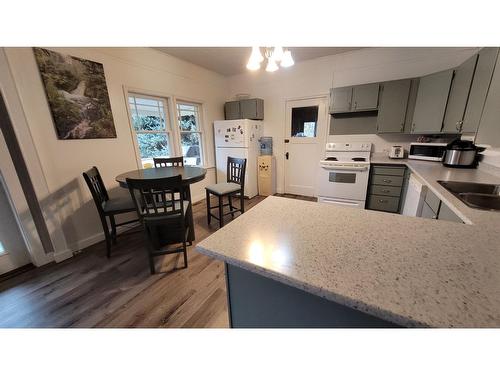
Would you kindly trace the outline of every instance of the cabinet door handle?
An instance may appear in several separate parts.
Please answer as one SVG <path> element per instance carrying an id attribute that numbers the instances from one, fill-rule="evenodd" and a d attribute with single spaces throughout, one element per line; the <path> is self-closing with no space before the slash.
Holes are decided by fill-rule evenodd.
<path id="1" fill-rule="evenodd" d="M 357 103 L 355 100 L 354 105 L 354 109 L 358 108 L 357 107 Z"/>
<path id="2" fill-rule="evenodd" d="M 290 159 L 289 158 L 289 152 L 286 152 L 285 155 L 286 160 Z"/>

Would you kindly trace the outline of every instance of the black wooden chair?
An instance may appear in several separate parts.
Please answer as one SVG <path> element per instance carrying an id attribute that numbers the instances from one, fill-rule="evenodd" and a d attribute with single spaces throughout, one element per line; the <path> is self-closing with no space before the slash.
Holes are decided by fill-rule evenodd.
<path id="1" fill-rule="evenodd" d="M 227 162 L 227 182 L 214 184 L 206 187 L 206 199 L 208 224 L 210 224 L 212 217 L 219 221 L 219 226 L 223 228 L 224 222 L 224 216 L 230 214 L 233 219 L 236 212 L 244 213 L 244 196 L 245 176 L 246 164 L 247 160 L 238 158 L 228 157 Z M 218 198 L 218 206 L 210 207 L 210 194 L 217 196 Z M 232 197 L 238 197 L 240 201 L 240 206 L 239 208 L 233 205 Z M 218 216 L 216 216 L 210 211 L 214 208 L 218 208 Z M 223 207 L 229 206 L 230 210 L 224 214 Z M 228 203 L 224 204 L 223 199 L 226 195 L 228 198 Z"/>
<path id="2" fill-rule="evenodd" d="M 98 169 L 95 166 L 82 174 L 90 190 L 101 220 L 106 242 L 107 250 L 107 257 L 109 258 L 111 254 L 111 244 L 117 244 L 117 227 L 133 223 L 138 221 L 138 219 L 128 221 L 116 224 L 115 215 L 127 213 L 135 211 L 135 206 L 128 193 L 124 188 L 122 192 L 111 197 L 109 196 Z M 107 218 L 109 218 L 111 228 L 111 232 L 110 234 Z"/>
<path id="3" fill-rule="evenodd" d="M 182 157 L 171 157 L 169 158 L 153 158 L 155 168 L 164 167 L 169 167 L 171 166 L 176 167 L 180 167 L 184 166 L 184 158 Z"/>
<path id="4" fill-rule="evenodd" d="M 188 267 L 187 258 L 187 246 L 189 231 L 189 218 L 191 207 L 190 201 L 175 198 L 175 192 L 179 192 L 181 197 L 185 195 L 186 186 L 182 185 L 182 177 L 180 175 L 172 177 L 152 180 L 144 180 L 126 179 L 137 213 L 143 226 L 147 244 L 149 261 L 151 274 L 155 274 L 155 268 L 154 257 L 161 255 L 180 253 L 182 252 L 184 256 L 184 268 Z M 178 244 L 182 243 L 181 247 L 172 248 L 165 245 Z"/>

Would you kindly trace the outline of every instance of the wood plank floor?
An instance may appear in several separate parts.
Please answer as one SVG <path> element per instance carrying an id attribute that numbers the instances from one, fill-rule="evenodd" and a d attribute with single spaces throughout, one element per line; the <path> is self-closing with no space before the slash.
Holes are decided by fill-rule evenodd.
<path id="1" fill-rule="evenodd" d="M 188 248 L 188 269 L 182 269 L 183 263 L 181 254 L 160 257 L 156 259 L 157 275 L 150 275 L 142 233 L 136 230 L 120 235 L 109 260 L 105 255 L 105 246 L 103 242 L 92 246 L 66 261 L 30 270 L 0 283 L 0 327 L 228 327 L 225 283 L 223 263 L 198 253 L 194 249 L 194 245 Z M 206 207 L 204 201 L 193 205 L 196 238 L 199 242 L 218 229 L 218 223 L 214 219 L 209 227 L 206 221 Z M 250 209 L 265 198 L 258 196 L 246 201 L 246 209 Z M 288 197 L 311 200 L 297 195 Z"/>

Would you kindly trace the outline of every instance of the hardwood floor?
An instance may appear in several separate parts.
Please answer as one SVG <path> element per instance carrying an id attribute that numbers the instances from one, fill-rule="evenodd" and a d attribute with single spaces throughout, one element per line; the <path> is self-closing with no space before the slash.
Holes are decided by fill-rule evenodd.
<path id="1" fill-rule="evenodd" d="M 157 275 L 150 275 L 142 232 L 135 229 L 119 236 L 117 245 L 113 246 L 111 259 L 106 258 L 105 242 L 101 242 L 86 249 L 81 253 L 63 262 L 33 269 L 0 282 L 0 327 L 199 327 L 228 327 L 227 305 L 223 263 L 198 253 L 194 249 L 194 245 L 218 229 L 218 222 L 213 220 L 209 228 L 206 218 L 206 206 L 204 201 L 193 205 L 196 238 L 196 242 L 188 248 L 188 269 L 183 269 L 182 253 L 156 258 Z M 258 196 L 245 201 L 247 211 L 265 198 Z M 292 195 L 279 195 L 297 199 L 316 200 L 312 198 Z"/>
<path id="2" fill-rule="evenodd" d="M 182 253 L 156 258 L 157 275 L 150 275 L 142 233 L 135 230 L 119 236 L 117 245 L 113 247 L 111 259 L 107 259 L 104 242 L 94 245 L 66 261 L 30 270 L 0 283 L 0 327 L 227 327 L 228 323 L 225 284 L 223 263 L 200 254 L 194 250 L 194 244 L 188 248 L 188 269 L 183 269 Z M 212 220 L 211 227 L 207 225 L 204 201 L 193 205 L 196 238 L 199 242 L 218 229 L 218 221 Z M 259 196 L 246 201 L 246 209 L 250 209 L 265 198 Z"/>

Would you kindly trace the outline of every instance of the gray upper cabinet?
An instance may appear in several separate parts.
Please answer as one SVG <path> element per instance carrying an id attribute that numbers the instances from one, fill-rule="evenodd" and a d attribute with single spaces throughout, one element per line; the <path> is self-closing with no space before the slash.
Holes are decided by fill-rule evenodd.
<path id="1" fill-rule="evenodd" d="M 411 133 L 438 133 L 441 131 L 453 75 L 453 69 L 439 72 L 420 78 L 419 86 L 413 118 Z"/>
<path id="2" fill-rule="evenodd" d="M 489 88 L 476 138 L 476 143 L 487 144 L 496 147 L 500 147 L 500 100 L 500 61 L 497 57 L 496 64 Z"/>
<path id="3" fill-rule="evenodd" d="M 377 133 L 396 133 L 404 131 L 407 108 L 411 85 L 411 79 L 404 79 L 406 80 L 401 80 L 386 82 L 382 84 L 379 110 L 377 120 Z"/>
<path id="4" fill-rule="evenodd" d="M 263 120 L 264 116 L 264 104 L 263 99 L 254 98 L 252 99 L 246 99 L 238 101 L 226 102 L 224 107 L 225 115 L 225 120 L 246 119 L 259 120 Z"/>
<path id="5" fill-rule="evenodd" d="M 352 100 L 352 111 L 363 111 L 376 110 L 378 109 L 379 87 L 379 83 L 374 83 L 372 84 L 368 84 L 356 86 L 353 87 Z"/>
<path id="6" fill-rule="evenodd" d="M 476 65 L 478 55 L 476 54 L 455 69 L 454 75 L 450 91 L 448 102 L 444 119 L 442 132 L 447 133 L 457 133 L 462 132 L 463 120 L 467 104 Z"/>
<path id="7" fill-rule="evenodd" d="M 224 107 L 225 117 L 226 120 L 231 120 L 240 119 L 240 102 L 238 101 L 232 101 L 230 102 L 226 102 Z"/>
<path id="8" fill-rule="evenodd" d="M 250 99 L 240 100 L 240 114 L 242 119 L 262 120 L 264 117 L 264 103 L 262 99 L 253 98 L 255 99 Z"/>
<path id="9" fill-rule="evenodd" d="M 343 87 L 339 88 L 335 88 L 331 89 L 330 96 L 330 113 L 343 113 L 351 111 L 352 95 L 353 90 L 352 87 Z"/>
<path id="10" fill-rule="evenodd" d="M 492 77 L 499 49 L 498 47 L 488 47 L 480 50 L 470 92 L 466 110 L 463 121 L 462 130 L 464 132 L 475 132 L 478 128 L 481 117 Z"/>

